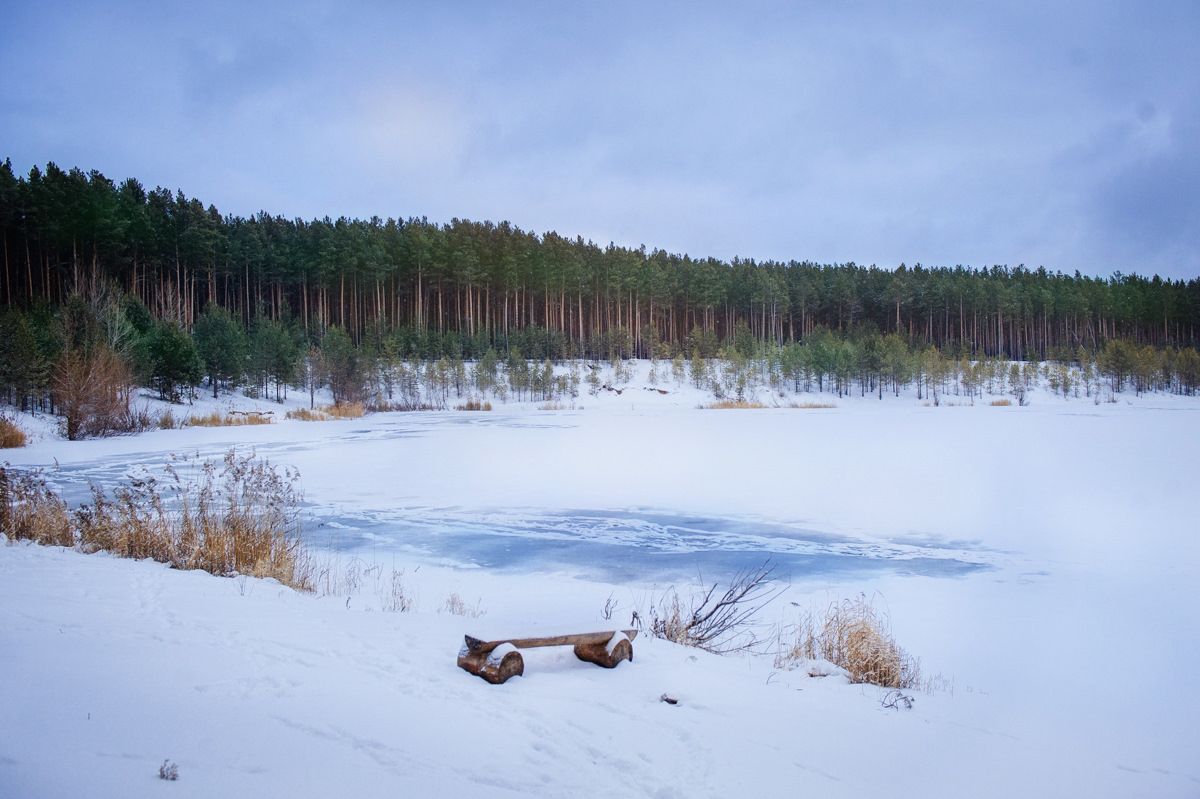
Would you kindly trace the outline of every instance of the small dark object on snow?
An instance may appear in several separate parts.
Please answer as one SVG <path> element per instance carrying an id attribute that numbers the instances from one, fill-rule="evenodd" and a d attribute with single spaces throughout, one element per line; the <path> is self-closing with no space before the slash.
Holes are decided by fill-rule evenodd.
<path id="1" fill-rule="evenodd" d="M 673 706 L 678 704 L 679 700 L 671 694 L 663 693 L 660 697 L 660 701 L 668 704 Z"/>
<path id="2" fill-rule="evenodd" d="M 524 661 L 518 649 L 566 645 L 572 645 L 577 658 L 608 668 L 615 668 L 621 661 L 633 659 L 631 640 L 637 636 L 638 630 L 626 630 L 534 638 L 485 641 L 467 635 L 458 656 L 457 666 L 493 684 L 502 684 L 512 677 L 523 675 Z"/>
<path id="3" fill-rule="evenodd" d="M 158 775 L 161 780 L 174 781 L 178 780 L 178 767 L 168 759 L 165 759 L 159 769 Z"/>
<path id="4" fill-rule="evenodd" d="M 891 690 L 882 697 L 881 702 L 882 707 L 892 709 L 911 709 L 915 701 L 914 697 L 904 694 L 898 690 Z"/>

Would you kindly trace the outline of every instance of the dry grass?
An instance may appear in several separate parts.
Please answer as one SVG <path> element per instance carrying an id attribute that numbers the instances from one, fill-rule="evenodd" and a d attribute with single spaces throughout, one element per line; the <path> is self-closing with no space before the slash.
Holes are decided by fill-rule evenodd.
<path id="1" fill-rule="evenodd" d="M 337 419 L 355 419 L 363 417 L 366 411 L 362 402 L 349 402 L 322 407 L 322 411 L 327 414 L 330 418 Z"/>
<path id="2" fill-rule="evenodd" d="M 274 466 L 251 455 L 239 456 L 232 449 L 221 462 L 177 461 L 165 467 L 165 480 L 142 471 L 108 496 L 93 484 L 92 503 L 71 514 L 63 500 L 50 488 L 40 473 L 0 468 L 0 531 L 13 539 L 24 539 L 47 545 L 76 546 L 85 553 L 104 550 L 117 557 L 150 558 L 183 569 L 200 569 L 222 576 L 246 575 L 273 578 L 293 588 L 311 591 L 313 583 L 311 561 L 300 539 L 298 476 L 293 472 L 280 473 Z"/>
<path id="3" fill-rule="evenodd" d="M 354 419 L 361 418 L 366 412 L 365 406 L 360 402 L 323 406 L 318 409 L 296 409 L 287 412 L 286 418 L 304 421 L 326 421 L 338 419 Z"/>
<path id="4" fill-rule="evenodd" d="M 14 420 L 4 415 L 0 415 L 0 448 L 17 448 L 25 446 L 27 442 L 27 437 L 23 430 L 18 426 Z"/>
<path id="5" fill-rule="evenodd" d="M 792 402 L 785 406 L 785 407 L 793 409 L 830 409 L 838 407 L 833 403 L 807 401 L 805 402 Z"/>
<path id="6" fill-rule="evenodd" d="M 1013 404 L 1011 400 L 1007 399 L 998 399 L 990 402 L 990 406 L 997 407 L 1008 407 Z"/>
<path id="7" fill-rule="evenodd" d="M 215 411 L 206 415 L 195 416 L 189 417 L 186 421 L 186 426 L 207 427 L 214 427 L 260 425 L 270 424 L 274 421 L 269 413 L 231 411 L 224 414 Z"/>
<path id="8" fill-rule="evenodd" d="M 70 514 L 65 503 L 48 485 L 39 471 L 20 472 L 7 467 L 0 467 L 0 532 L 15 540 L 30 540 L 42 545 L 71 546 L 75 545 L 75 534 Z"/>
<path id="9" fill-rule="evenodd" d="M 755 401 L 739 400 L 722 400 L 700 406 L 702 409 L 761 409 L 767 407 L 761 403 Z"/>
<path id="10" fill-rule="evenodd" d="M 251 455 L 240 456 L 231 450 L 221 463 L 182 461 L 179 466 L 195 475 L 186 478 L 174 463 L 165 467 L 166 479 L 161 480 L 147 473 L 133 477 L 110 498 L 93 485 L 93 503 L 76 512 L 81 550 L 86 551 L 105 550 L 118 556 L 155 559 L 181 569 L 201 569 L 220 576 L 246 575 L 273 578 L 296 589 L 312 590 L 311 562 L 300 540 L 299 508 L 300 500 L 294 472 L 280 473 L 274 466 Z"/>
<path id="11" fill-rule="evenodd" d="M 455 410 L 462 411 L 492 411 L 492 406 L 490 401 L 482 401 L 475 399 L 471 399 L 464 403 L 455 407 Z"/>
<path id="12" fill-rule="evenodd" d="M 180 421 L 176 420 L 172 410 L 168 409 L 158 415 L 156 422 L 157 427 L 164 430 L 173 429 L 180 426 Z"/>
<path id="13" fill-rule="evenodd" d="M 560 411 L 569 409 L 567 405 L 556 401 L 551 401 L 540 404 L 536 408 L 541 411 Z"/>
<path id="14" fill-rule="evenodd" d="M 776 658 L 776 667 L 791 668 L 805 662 L 824 659 L 844 670 L 852 683 L 867 683 L 890 688 L 915 688 L 921 685 L 920 663 L 897 644 L 890 631 L 890 625 L 885 615 L 878 612 L 864 595 L 828 606 L 822 619 L 816 619 L 809 613 L 790 630 L 790 643 L 783 646 Z"/>
<path id="15" fill-rule="evenodd" d="M 481 607 L 481 601 L 477 601 L 475 605 L 468 605 L 458 593 L 451 593 L 440 610 L 442 610 L 453 615 L 475 618 L 482 616 L 485 612 Z"/>

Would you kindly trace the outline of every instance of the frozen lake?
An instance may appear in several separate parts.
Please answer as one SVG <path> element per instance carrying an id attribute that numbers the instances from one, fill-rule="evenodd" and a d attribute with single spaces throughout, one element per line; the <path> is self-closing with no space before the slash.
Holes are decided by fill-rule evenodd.
<path id="1" fill-rule="evenodd" d="M 666 398 L 654 392 L 586 400 L 587 409 L 549 412 L 502 404 L 494 413 L 377 414 L 353 421 L 163 431 L 100 441 L 44 441 L 8 455 L 15 463 L 41 466 L 72 501 L 84 501 L 89 481 L 112 487 L 134 468 L 161 472 L 173 453 L 203 460 L 237 446 L 299 471 L 310 543 L 342 565 L 371 562 L 402 571 L 421 617 L 437 632 L 424 644 L 433 663 L 467 631 L 562 630 L 597 624 L 607 596 L 628 614 L 673 584 L 684 592 L 770 558 L 789 588 L 763 621 L 784 626 L 801 612 L 861 594 L 872 598 L 890 619 L 897 639 L 951 688 L 920 699 L 919 708 L 938 708 L 908 732 L 932 731 L 921 749 L 964 764 L 960 794 L 986 784 L 983 794 L 1195 795 L 1194 724 L 1200 705 L 1179 678 L 1200 655 L 1200 607 L 1193 596 L 1200 572 L 1195 500 L 1200 407 L 1194 398 L 1150 396 L 1099 404 L 1035 394 L 1030 407 L 926 406 L 911 397 L 885 400 L 843 398 L 830 410 L 698 411 L 699 397 L 681 391 Z M 465 622 L 437 614 L 452 591 L 485 614 Z M 862 698 L 856 693 L 823 717 L 805 746 L 821 747 L 824 730 Z M 880 745 L 893 723 L 872 717 L 866 723 Z M 775 690 L 779 680 L 754 671 L 749 682 Z M 794 683 L 798 703 L 823 689 Z M 343 612 L 379 600 L 360 595 Z M 794 718 L 781 725 L 795 736 Z"/>
<path id="2" fill-rule="evenodd" d="M 851 579 L 881 574 L 956 577 L 991 569 L 998 554 L 974 541 L 905 535 L 866 538 L 822 531 L 797 522 L 759 516 L 706 514 L 656 507 L 594 508 L 429 506 L 368 506 L 318 500 L 304 504 L 305 539 L 316 549 L 371 558 L 401 557 L 503 572 L 551 571 L 616 583 L 722 578 L 770 559 L 779 577 L 789 581 Z M 343 469 L 366 480 L 375 464 L 353 454 L 368 447 L 376 456 L 446 430 L 547 431 L 577 429 L 579 414 L 564 414 L 565 419 L 505 415 L 391 414 L 340 426 L 334 447 Z M 133 474 L 163 476 L 168 464 L 186 478 L 199 462 L 220 458 L 230 446 L 248 446 L 235 441 L 221 441 L 174 452 L 130 452 L 60 465 L 48 476 L 72 505 L 88 501 L 93 483 L 110 491 Z M 330 441 L 316 440 L 264 440 L 251 444 L 260 456 L 285 464 L 329 454 Z M 297 432 L 327 432 L 311 425 L 294 428 Z"/>

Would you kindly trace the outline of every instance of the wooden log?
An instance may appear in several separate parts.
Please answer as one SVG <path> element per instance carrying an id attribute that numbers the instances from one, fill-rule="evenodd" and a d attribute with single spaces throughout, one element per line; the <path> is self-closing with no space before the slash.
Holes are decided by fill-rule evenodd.
<path id="1" fill-rule="evenodd" d="M 486 652 L 472 651 L 466 646 L 461 648 L 456 664 L 461 668 L 482 678 L 492 684 L 502 684 L 512 677 L 523 675 L 524 665 L 522 656 L 511 643 L 502 642 Z"/>
<path id="2" fill-rule="evenodd" d="M 550 646 L 607 644 L 618 632 L 623 633 L 626 638 L 631 641 L 636 638 L 638 631 L 634 629 L 619 631 L 606 631 L 591 633 L 519 639 L 506 639 L 494 641 L 486 641 L 465 635 L 465 648 L 472 653 L 487 653 L 506 642 L 519 649 L 524 649 Z"/>
<path id="3" fill-rule="evenodd" d="M 614 668 L 621 662 L 625 660 L 632 661 L 633 657 L 632 645 L 629 637 L 622 630 L 612 634 L 609 640 L 603 643 L 579 643 L 574 646 L 574 652 L 577 658 L 607 668 Z"/>

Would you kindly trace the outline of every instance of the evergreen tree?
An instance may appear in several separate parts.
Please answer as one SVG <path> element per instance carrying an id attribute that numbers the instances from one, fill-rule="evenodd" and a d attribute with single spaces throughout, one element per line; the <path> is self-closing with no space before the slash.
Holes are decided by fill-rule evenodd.
<path id="1" fill-rule="evenodd" d="M 220 382 L 234 383 L 242 376 L 247 356 L 247 343 L 241 325 L 237 323 L 229 312 L 215 305 L 211 305 L 196 321 L 193 334 L 197 350 L 212 386 L 213 398 L 217 397 Z"/>
<path id="2" fill-rule="evenodd" d="M 151 361 L 151 380 L 161 399 L 177 402 L 181 401 L 181 389 L 192 389 L 200 382 L 203 366 L 191 337 L 174 322 L 160 322 L 152 331 L 149 341 L 149 353 Z"/>
<path id="3" fill-rule="evenodd" d="M 358 354 L 348 334 L 341 327 L 335 326 L 329 329 L 322 338 L 321 351 L 329 386 L 333 394 L 334 404 L 340 404 L 357 400 L 362 394 L 362 374 Z"/>

